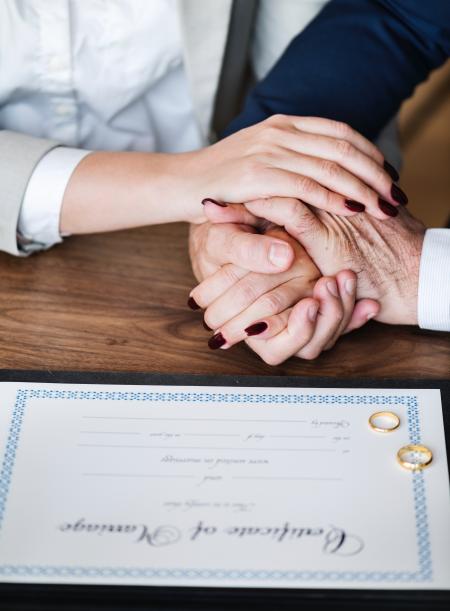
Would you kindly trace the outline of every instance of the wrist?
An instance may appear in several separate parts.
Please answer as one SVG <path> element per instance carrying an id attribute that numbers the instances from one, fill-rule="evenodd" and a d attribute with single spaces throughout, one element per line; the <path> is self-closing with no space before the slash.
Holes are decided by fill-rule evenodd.
<path id="1" fill-rule="evenodd" d="M 382 309 L 380 315 L 377 319 L 390 324 L 418 325 L 418 296 L 420 263 L 425 231 L 421 230 L 410 235 L 410 239 L 408 243 L 403 245 L 406 247 L 403 253 L 399 258 L 397 271 L 392 274 L 392 283 L 387 283 L 384 296 L 381 300 Z"/>
<path id="2" fill-rule="evenodd" d="M 206 171 L 201 162 L 199 150 L 187 153 L 159 155 L 159 159 L 156 182 L 151 176 L 149 180 L 149 187 L 160 201 L 164 202 L 167 207 L 168 222 L 173 221 L 182 221 L 195 224 L 204 223 L 207 219 L 201 202 L 208 194 L 204 193 L 202 174 Z"/>

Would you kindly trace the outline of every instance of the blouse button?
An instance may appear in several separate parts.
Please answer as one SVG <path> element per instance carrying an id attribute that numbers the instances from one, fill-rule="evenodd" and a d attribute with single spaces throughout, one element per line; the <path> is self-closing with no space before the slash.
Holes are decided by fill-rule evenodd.
<path id="1" fill-rule="evenodd" d="M 67 104 L 59 104 L 56 108 L 56 113 L 60 116 L 68 116 L 72 114 L 73 112 L 73 107 Z"/>

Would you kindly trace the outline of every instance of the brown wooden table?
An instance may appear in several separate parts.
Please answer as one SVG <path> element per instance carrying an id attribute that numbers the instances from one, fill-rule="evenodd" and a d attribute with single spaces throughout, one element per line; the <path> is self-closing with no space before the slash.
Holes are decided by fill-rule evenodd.
<path id="1" fill-rule="evenodd" d="M 294 358 L 279 367 L 268 367 L 243 344 L 228 350 L 211 351 L 206 344 L 210 334 L 201 326 L 201 313 L 189 311 L 186 304 L 189 291 L 195 284 L 187 253 L 187 227 L 177 224 L 102 235 L 74 237 L 46 253 L 19 260 L 0 252 L 0 368 L 15 369 L 165 372 L 363 377 L 448 378 L 450 373 L 450 341 L 447 335 L 406 327 L 392 327 L 371 323 L 361 330 L 343 338 L 334 349 L 311 363 Z"/>

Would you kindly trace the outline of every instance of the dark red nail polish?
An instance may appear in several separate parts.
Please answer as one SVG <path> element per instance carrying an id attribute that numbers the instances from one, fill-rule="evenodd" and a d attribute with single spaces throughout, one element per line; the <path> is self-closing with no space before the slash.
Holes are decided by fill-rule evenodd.
<path id="1" fill-rule="evenodd" d="M 210 198 L 206 198 L 201 201 L 202 205 L 204 205 L 207 203 L 212 203 L 218 206 L 223 207 L 227 207 L 227 204 L 223 202 L 220 202 L 214 199 Z"/>
<path id="2" fill-rule="evenodd" d="M 385 160 L 383 164 L 383 166 L 385 170 L 389 175 L 394 182 L 397 182 L 399 179 L 399 174 L 395 168 L 388 162 Z"/>
<path id="3" fill-rule="evenodd" d="M 397 185 L 393 184 L 392 183 L 391 191 L 391 195 L 394 200 L 400 204 L 405 206 L 408 202 L 408 198 L 406 194 Z"/>
<path id="4" fill-rule="evenodd" d="M 356 212 L 364 212 L 365 210 L 365 205 L 362 204 L 358 202 L 351 200 L 345 200 L 345 206 L 350 210 Z"/>
<path id="5" fill-rule="evenodd" d="M 201 308 L 194 299 L 193 297 L 189 297 L 188 301 L 187 302 L 188 307 L 192 309 L 193 310 L 197 310 L 201 309 Z"/>
<path id="6" fill-rule="evenodd" d="M 226 344 L 226 340 L 223 336 L 222 333 L 218 333 L 214 335 L 213 335 L 208 342 L 208 345 L 210 349 L 214 350 L 219 348 Z"/>
<path id="7" fill-rule="evenodd" d="M 202 320 L 202 324 L 205 330 L 210 331 L 212 330 L 205 322 L 203 318 Z"/>
<path id="8" fill-rule="evenodd" d="M 398 215 L 398 210 L 392 205 L 386 201 L 379 198 L 378 202 L 379 206 L 379 207 L 382 211 L 382 212 L 391 217 L 394 217 Z"/>
<path id="9" fill-rule="evenodd" d="M 262 333 L 268 328 L 268 324 L 265 321 L 261 322 L 255 323 L 246 328 L 245 331 L 248 336 L 253 336 L 258 335 Z"/>

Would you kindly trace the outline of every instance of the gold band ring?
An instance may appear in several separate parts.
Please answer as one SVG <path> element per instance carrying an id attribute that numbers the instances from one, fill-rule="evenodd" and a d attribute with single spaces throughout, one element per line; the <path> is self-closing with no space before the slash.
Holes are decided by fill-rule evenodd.
<path id="1" fill-rule="evenodd" d="M 404 468 L 411 471 L 419 471 L 424 469 L 430 465 L 433 459 L 433 455 L 430 449 L 422 445 L 411 444 L 400 448 L 397 454 L 397 459 L 400 465 Z"/>
<path id="2" fill-rule="evenodd" d="M 400 419 L 396 413 L 385 411 L 381 411 L 375 413 L 370 416 L 369 421 L 369 425 L 374 431 L 384 433 L 388 433 L 393 431 L 397 429 L 400 425 Z"/>

